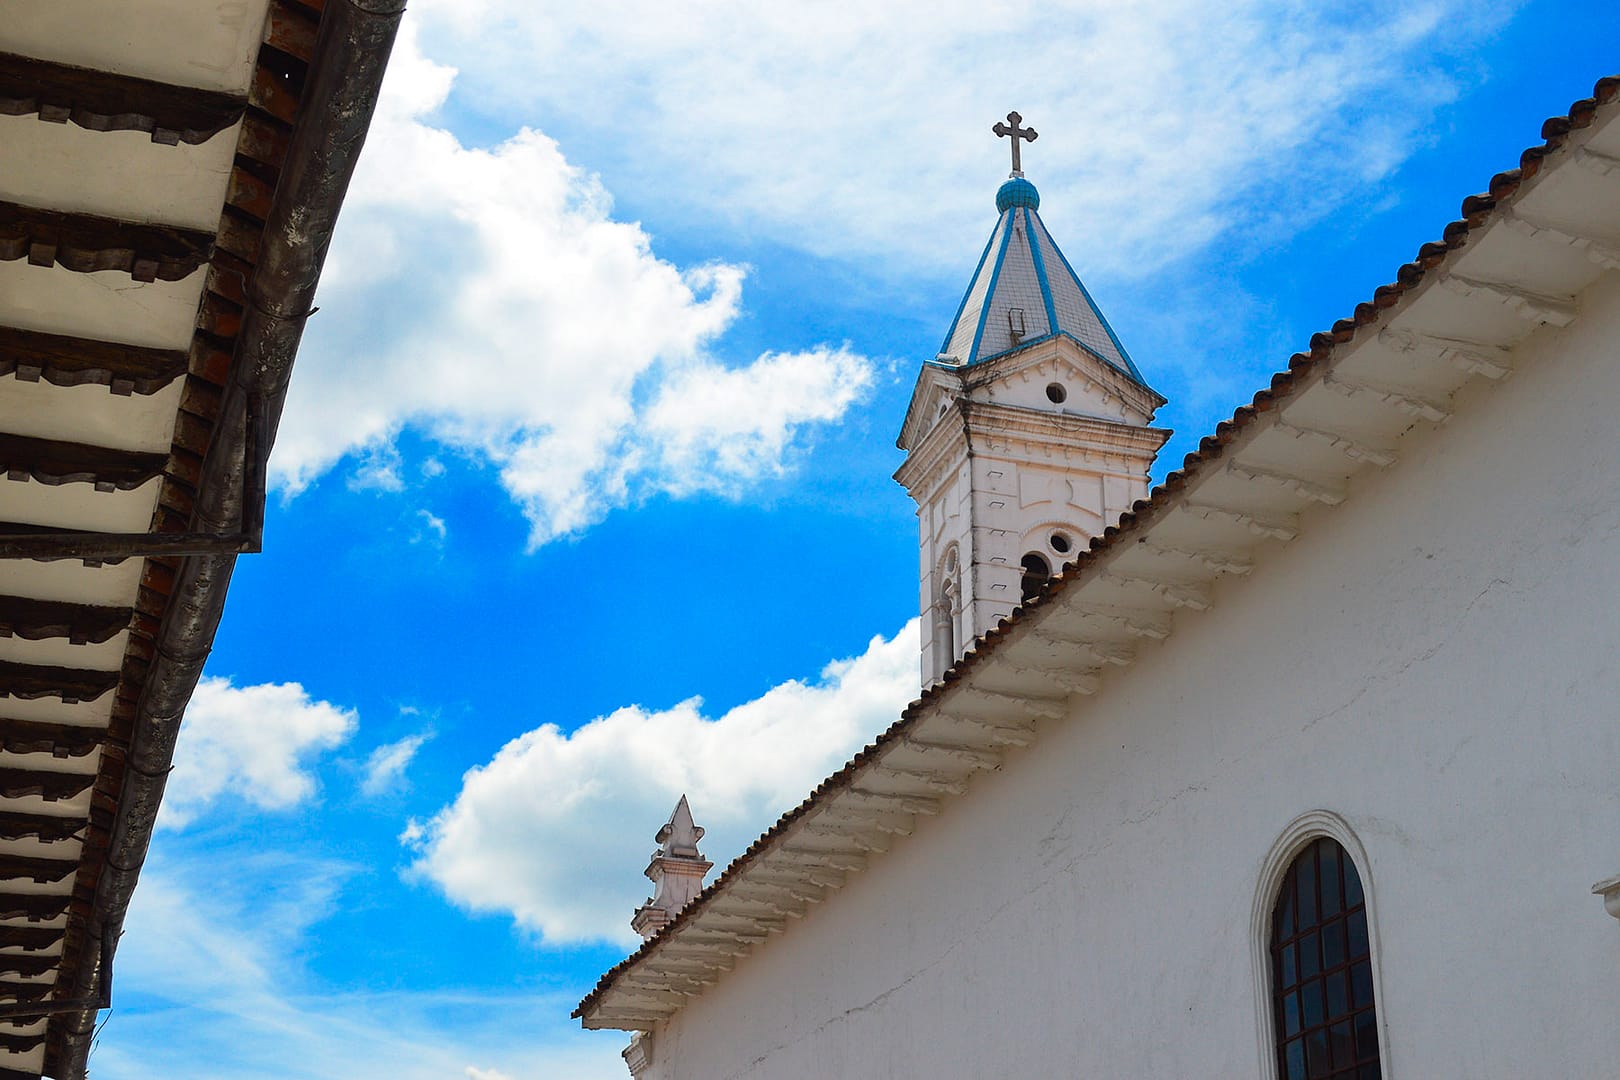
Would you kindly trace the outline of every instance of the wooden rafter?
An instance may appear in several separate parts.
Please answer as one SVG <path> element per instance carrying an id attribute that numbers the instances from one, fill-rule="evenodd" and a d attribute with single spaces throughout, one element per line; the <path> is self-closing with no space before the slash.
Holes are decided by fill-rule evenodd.
<path id="1" fill-rule="evenodd" d="M 49 950 L 59 943 L 64 933 L 61 929 L 51 928 L 15 926 L 0 926 L 0 948 L 16 948 L 31 952 L 39 952 Z"/>
<path id="2" fill-rule="evenodd" d="M 0 1031 L 0 1048 L 11 1053 L 25 1053 L 43 1043 L 46 1037 L 46 1031 L 42 1029 L 33 1033 Z M 30 1077 L 34 1074 L 22 1074 Z"/>
<path id="3" fill-rule="evenodd" d="M 34 796 L 50 801 L 73 798 L 85 791 L 93 784 L 95 777 L 90 774 L 39 771 L 22 768 L 0 767 L 0 797 L 11 798 Z M 0 855 L 0 878 L 17 875 L 8 874 L 6 856 Z"/>
<path id="4" fill-rule="evenodd" d="M 143 282 L 180 280 L 197 271 L 213 255 L 213 234 L 174 226 L 137 223 L 89 214 L 56 211 L 0 201 L 0 260 L 8 261 L 26 258 L 31 265 L 48 266 L 58 264 L 74 272 L 122 271 Z"/>
<path id="5" fill-rule="evenodd" d="M 63 387 L 92 384 L 106 385 L 116 394 L 153 394 L 186 373 L 189 357 L 185 350 L 165 350 L 0 326 L 0 376 L 14 375 L 21 381 L 44 381 Z"/>
<path id="6" fill-rule="evenodd" d="M 168 454 L 130 451 L 71 442 L 0 433 L 0 468 L 11 480 L 30 478 L 51 485 L 73 482 L 91 482 L 100 490 L 133 490 L 161 474 L 168 461 Z"/>
<path id="7" fill-rule="evenodd" d="M 31 922 L 46 921 L 60 917 L 67 911 L 71 898 L 67 895 L 25 895 L 0 893 L 0 918 L 9 919 L 24 918 Z M 5 996 L 4 984 L 0 981 L 0 999 Z"/>
<path id="8" fill-rule="evenodd" d="M 0 978 L 0 1000 L 27 1002 L 40 1001 L 50 996 L 56 987 L 50 983 L 32 983 Z"/>
<path id="9" fill-rule="evenodd" d="M 216 91 L 172 85 L 136 77 L 88 69 L 0 52 L 0 115 L 39 115 L 41 120 L 63 123 L 70 121 L 92 131 L 138 130 L 150 133 L 154 142 L 201 144 L 238 121 L 246 104 L 245 98 Z"/>
<path id="10" fill-rule="evenodd" d="M 128 628 L 134 613 L 132 608 L 96 605 L 4 595 L 0 595 L 0 637 L 16 636 L 31 640 L 66 637 L 72 644 L 103 643 Z M 4 738 L 4 731 L 0 729 L 0 738 Z"/>
<path id="11" fill-rule="evenodd" d="M 116 686 L 120 676 L 119 671 L 105 671 L 19 663 L 0 660 L 0 697 L 11 696 L 28 699 L 56 696 L 62 698 L 65 703 L 94 700 Z"/>
<path id="12" fill-rule="evenodd" d="M 65 841 L 75 838 L 86 828 L 86 820 L 76 817 L 62 817 L 51 815 L 5 812 L 0 814 L 0 840 L 11 841 L 15 840 L 34 839 L 44 843 L 53 843 Z M 0 948 L 5 948 L 8 943 L 5 927 L 0 927 Z M 84 729 L 98 740 L 104 737 L 102 729 Z"/>
<path id="13" fill-rule="evenodd" d="M 28 880 L 40 884 L 47 884 L 61 881 L 78 870 L 79 864 L 78 859 L 66 859 L 0 854 L 0 880 Z M 0 965 L 0 972 L 4 972 L 4 967 Z"/>

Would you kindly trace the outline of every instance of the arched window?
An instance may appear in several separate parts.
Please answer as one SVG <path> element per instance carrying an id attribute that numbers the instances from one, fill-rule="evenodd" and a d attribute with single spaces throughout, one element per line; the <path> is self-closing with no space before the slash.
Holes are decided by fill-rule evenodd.
<path id="1" fill-rule="evenodd" d="M 1022 600 L 1027 601 L 1034 597 L 1051 577 L 1050 565 L 1043 555 L 1032 552 L 1025 555 L 1021 561 L 1023 572 L 1021 582 Z"/>
<path id="2" fill-rule="evenodd" d="M 1331 837 L 1321 837 L 1309 843 L 1286 870 L 1273 908 L 1270 933 L 1271 985 L 1279 1080 L 1380 1080 L 1381 1074 L 1366 905 L 1360 874 L 1343 847 Z"/>

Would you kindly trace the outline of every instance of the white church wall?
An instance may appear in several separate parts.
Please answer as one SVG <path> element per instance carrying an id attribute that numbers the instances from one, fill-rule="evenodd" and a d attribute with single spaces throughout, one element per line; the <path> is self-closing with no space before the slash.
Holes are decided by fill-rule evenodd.
<path id="1" fill-rule="evenodd" d="M 1620 575 L 1620 285 L 1614 275 L 1585 294 L 1581 317 L 1565 331 L 1543 330 L 1504 385 L 1470 384 L 1445 429 L 1413 432 L 1390 471 L 1356 481 L 1344 506 L 1315 511 L 1296 542 L 1271 549 L 1249 578 L 1219 583 L 1212 611 L 1179 619 L 1177 631 L 1007 761 L 781 935 L 769 939 L 656 1032 L 648 1078 L 1091 1076 L 1192 1078 L 1266 1075 L 1268 1018 L 1257 1015 L 1254 907 L 1265 862 L 1290 824 L 1309 811 L 1331 811 L 1353 830 L 1375 918 L 1386 1077 L 1608 1077 L 1620 1061 L 1620 930 L 1589 887 L 1620 871 L 1620 616 L 1615 612 Z"/>

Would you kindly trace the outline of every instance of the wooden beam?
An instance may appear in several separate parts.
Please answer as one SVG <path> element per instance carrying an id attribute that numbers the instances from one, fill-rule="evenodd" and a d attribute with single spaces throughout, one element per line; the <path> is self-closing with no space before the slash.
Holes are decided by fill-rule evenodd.
<path id="1" fill-rule="evenodd" d="M 1303 498 L 1329 505 L 1337 505 L 1345 500 L 1346 493 L 1343 489 L 1289 473 L 1253 466 L 1237 461 L 1231 461 L 1227 468 L 1231 474 L 1255 482 L 1282 488 Z"/>
<path id="2" fill-rule="evenodd" d="M 116 395 L 153 394 L 188 372 L 189 356 L 185 350 L 165 350 L 0 326 L 0 376 L 13 375 L 21 381 L 30 382 L 42 379 L 56 386 L 105 385 Z"/>
<path id="3" fill-rule="evenodd" d="M 1258 514 L 1234 508 L 1189 502 L 1182 505 L 1184 510 L 1206 520 L 1222 520 L 1245 528 L 1257 535 L 1286 542 L 1292 540 L 1298 535 L 1297 518 L 1293 515 L 1274 515 Z"/>
<path id="4" fill-rule="evenodd" d="M 194 273 L 210 259 L 214 247 L 212 234 L 171 226 L 129 222 L 90 214 L 62 212 L 0 201 L 0 262 L 26 258 L 31 265 L 46 267 L 56 264 L 80 274 L 107 271 L 127 272 L 138 282 L 178 281 Z"/>
<path id="5" fill-rule="evenodd" d="M 1137 549 L 1159 556 L 1188 561 L 1214 573 L 1224 574 L 1247 575 L 1253 570 L 1253 561 L 1245 555 L 1217 550 L 1204 550 L 1188 549 L 1166 546 L 1155 543 L 1141 542 Z"/>
<path id="6" fill-rule="evenodd" d="M 59 917 L 66 912 L 71 899 L 70 895 L 19 895 L 0 892 L 0 919 L 24 918 L 31 922 L 47 921 Z"/>
<path id="7" fill-rule="evenodd" d="M 1572 232 L 1568 226 L 1562 227 L 1536 219 L 1525 218 L 1510 207 L 1500 214 L 1504 225 L 1516 232 L 1539 240 L 1565 246 L 1584 253 L 1588 260 L 1608 270 L 1620 269 L 1620 245 L 1605 237 L 1588 232 Z"/>
<path id="8" fill-rule="evenodd" d="M 89 788 L 95 781 L 95 774 L 48 772 L 20 768 L 0 767 L 0 797 L 13 798 L 36 796 L 48 801 L 56 801 L 75 797 Z M 0 878 L 6 877 L 5 856 L 0 856 Z"/>
<path id="9" fill-rule="evenodd" d="M 1278 420 L 1275 426 L 1279 432 L 1301 439 L 1318 442 L 1338 451 L 1353 460 L 1364 461 L 1382 468 L 1393 464 L 1399 459 L 1395 451 L 1371 446 L 1341 433 L 1296 425 Z"/>
<path id="10" fill-rule="evenodd" d="M 878 791 L 864 788 L 851 787 L 844 796 L 863 802 L 874 804 L 906 814 L 931 816 L 939 814 L 940 808 L 939 800 L 926 796 Z"/>
<path id="11" fill-rule="evenodd" d="M 1082 654 L 1090 666 L 1109 665 L 1123 667 L 1133 662 L 1136 656 L 1133 646 L 1115 641 L 1099 641 L 1092 634 L 1064 634 L 1056 619 L 1049 619 L 1031 629 L 1033 636 L 1051 643 L 1061 651 Z"/>
<path id="12" fill-rule="evenodd" d="M 104 643 L 128 628 L 134 613 L 132 608 L 94 605 L 4 595 L 0 595 L 0 637 L 20 637 L 30 640 L 41 640 L 49 638 L 66 638 L 73 644 Z M 0 728 L 0 738 L 5 729 Z"/>
<path id="13" fill-rule="evenodd" d="M 22 1032 L 0 1032 L 0 1050 L 10 1053 L 19 1054 L 25 1053 L 37 1047 L 44 1042 L 47 1036 L 47 1029 L 32 1033 Z M 37 1074 L 23 1074 L 31 1077 Z"/>
<path id="14" fill-rule="evenodd" d="M 120 672 L 25 664 L 0 660 L 0 697 L 13 696 L 28 699 L 56 696 L 68 704 L 96 699 L 116 687 L 120 677 Z"/>
<path id="15" fill-rule="evenodd" d="M 89 825 L 83 818 L 5 812 L 0 814 L 0 840 L 10 841 L 32 839 L 45 843 L 55 843 L 77 838 Z M 0 948 L 5 947 L 4 927 L 0 927 Z M 94 733 L 98 729 L 86 729 Z"/>
<path id="16" fill-rule="evenodd" d="M 1539 323 L 1549 323 L 1561 327 L 1570 325 L 1576 317 L 1577 310 L 1572 298 L 1551 297 L 1529 291 L 1511 283 L 1480 280 L 1452 273 L 1441 279 L 1441 286 L 1463 297 L 1487 299 L 1504 305 L 1526 320 Z"/>
<path id="17" fill-rule="evenodd" d="M 0 979 L 0 1000 L 22 1001 L 31 1002 L 43 1000 L 54 992 L 55 986 L 51 983 L 32 983 L 13 980 Z"/>
<path id="18" fill-rule="evenodd" d="M 41 955 L 0 954 L 0 974 L 9 974 L 25 977 L 36 977 L 49 973 L 60 963 L 60 957 Z"/>
<path id="19" fill-rule="evenodd" d="M 92 482 L 98 491 L 134 490 L 161 474 L 168 462 L 169 454 L 137 452 L 63 441 L 0 433 L 0 469 L 12 480 L 32 478 L 42 483 L 54 485 L 72 482 Z"/>
<path id="20" fill-rule="evenodd" d="M 0 115 L 22 116 L 37 113 L 42 121 L 62 123 L 70 121 L 90 131 L 136 130 L 150 133 L 154 142 L 200 144 L 234 124 L 243 114 L 247 98 L 209 90 L 176 86 L 142 78 L 89 69 L 0 52 Z"/>
<path id="21" fill-rule="evenodd" d="M 1448 420 L 1452 412 L 1449 404 L 1429 397 L 1411 389 L 1391 387 L 1362 380 L 1350 380 L 1334 375 L 1323 378 L 1322 385 L 1351 398 L 1360 397 L 1373 400 L 1409 415 L 1437 424 Z"/>
<path id="22" fill-rule="evenodd" d="M 11 926 L 0 926 L 0 948 L 17 948 L 29 951 L 40 951 L 50 949 L 60 943 L 65 933 L 64 929 Z"/>
<path id="23" fill-rule="evenodd" d="M 50 884 L 58 882 L 77 872 L 80 864 L 78 859 L 60 859 L 4 854 L 0 854 L 0 880 L 29 880 L 37 884 Z M 93 782 L 93 777 L 85 776 L 78 778 Z M 56 776 L 73 775 L 69 774 L 47 774 Z M 0 770 L 1 774 L 11 770 Z"/>
<path id="24" fill-rule="evenodd" d="M 1460 370 L 1498 380 L 1513 373 L 1513 355 L 1510 347 L 1451 338 L 1404 329 L 1386 328 L 1379 332 L 1378 340 L 1388 348 L 1404 354 L 1429 357 L 1450 363 Z"/>

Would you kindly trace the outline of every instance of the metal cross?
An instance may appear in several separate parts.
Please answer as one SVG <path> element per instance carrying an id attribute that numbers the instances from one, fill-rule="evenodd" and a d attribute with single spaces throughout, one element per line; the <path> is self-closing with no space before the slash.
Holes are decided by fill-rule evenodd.
<path id="1" fill-rule="evenodd" d="M 1032 128 L 1023 128 L 1019 126 L 1022 120 L 1021 115 L 1015 111 L 1007 114 L 1008 124 L 997 122 L 993 127 L 993 133 L 1000 137 L 1011 137 L 1012 157 L 1012 176 L 1020 178 L 1023 174 L 1021 168 L 1020 139 L 1031 142 L 1038 138 L 1038 133 Z"/>

